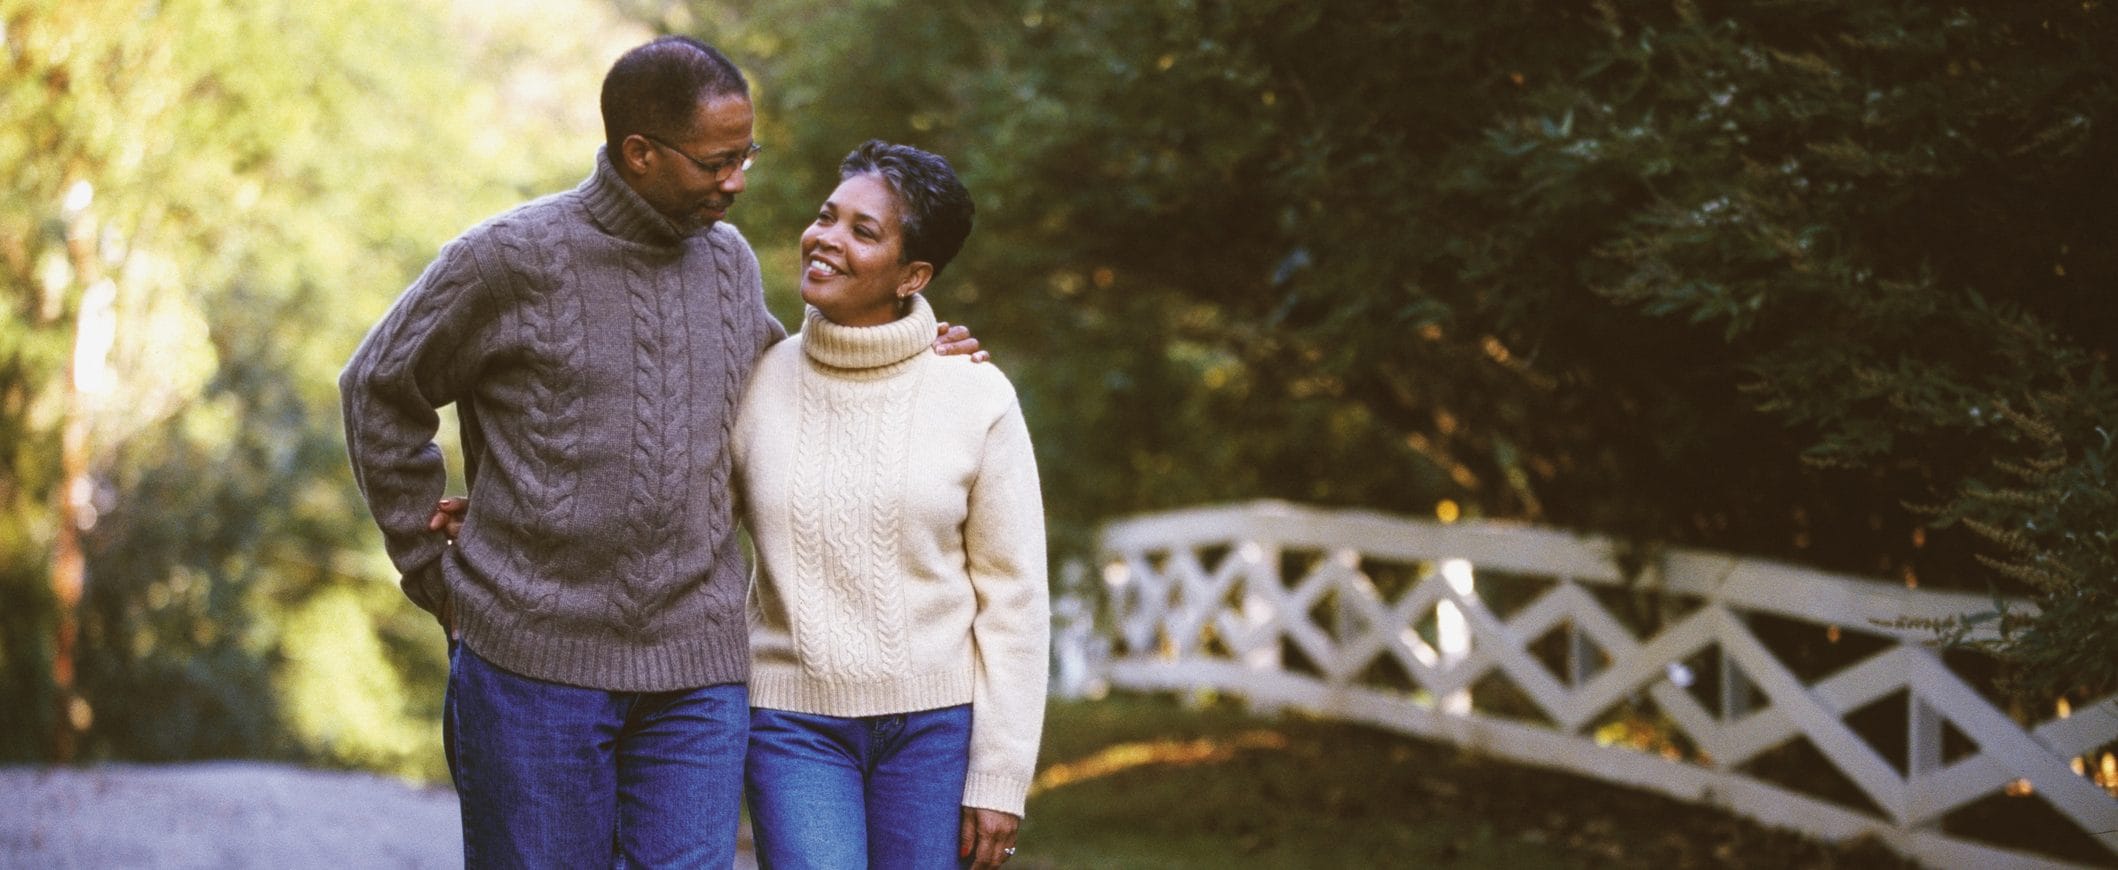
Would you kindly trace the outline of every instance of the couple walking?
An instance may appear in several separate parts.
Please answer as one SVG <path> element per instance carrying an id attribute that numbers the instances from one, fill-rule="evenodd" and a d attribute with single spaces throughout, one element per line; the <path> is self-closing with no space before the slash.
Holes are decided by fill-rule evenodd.
<path id="1" fill-rule="evenodd" d="M 693 39 L 666 36 L 628 52 L 610 68 L 600 96 L 607 140 L 582 184 L 495 217 L 451 242 L 362 342 L 340 378 L 351 465 L 411 600 L 437 617 L 452 638 L 444 726 L 470 867 L 729 866 L 746 785 L 759 861 L 766 867 L 997 867 L 1012 854 L 1041 732 L 1048 628 L 1042 507 L 1029 436 L 1011 385 L 958 329 L 946 343 L 921 292 L 954 257 L 971 229 L 972 201 L 945 159 L 905 146 L 869 141 L 844 159 L 837 186 L 801 237 L 803 331 L 790 338 L 765 308 L 756 255 L 726 218 L 757 152 L 747 83 L 725 55 Z M 447 482 L 436 408 L 456 405 L 469 499 L 440 500 Z M 739 516 L 755 544 L 755 584 L 738 531 Z"/>

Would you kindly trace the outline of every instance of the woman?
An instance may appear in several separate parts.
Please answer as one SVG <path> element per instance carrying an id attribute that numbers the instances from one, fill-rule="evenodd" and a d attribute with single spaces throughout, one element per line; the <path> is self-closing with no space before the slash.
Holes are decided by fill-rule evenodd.
<path id="1" fill-rule="evenodd" d="M 1041 497 L 1028 433 L 1012 387 L 995 366 L 927 353 L 935 332 L 934 316 L 921 293 L 956 254 L 969 232 L 974 206 L 946 160 L 917 149 L 870 140 L 844 158 L 840 183 L 802 236 L 804 329 L 767 352 L 750 381 L 733 440 L 739 487 L 759 566 L 753 596 L 752 726 L 745 781 L 760 863 L 766 867 L 996 867 L 1011 854 L 1039 742 L 1047 675 L 1048 611 Z"/>

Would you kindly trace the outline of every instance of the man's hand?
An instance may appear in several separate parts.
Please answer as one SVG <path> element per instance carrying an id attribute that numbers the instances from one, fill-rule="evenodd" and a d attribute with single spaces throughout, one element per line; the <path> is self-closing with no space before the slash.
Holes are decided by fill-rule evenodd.
<path id="1" fill-rule="evenodd" d="M 448 497 L 440 500 L 429 520 L 428 525 L 429 530 L 443 532 L 452 543 L 458 536 L 469 508 L 468 498 Z"/>
<path id="2" fill-rule="evenodd" d="M 467 498 L 448 497 L 440 500 L 428 523 L 429 530 L 443 532 L 452 543 L 459 534 L 469 507 Z M 445 595 L 439 603 L 440 609 L 437 616 L 450 638 L 455 639 L 459 637 L 454 614 L 453 601 Z"/>
<path id="3" fill-rule="evenodd" d="M 990 809 L 963 807 L 960 831 L 959 858 L 970 858 L 972 870 L 997 870 L 1014 854 L 1020 819 L 1014 815 Z"/>
<path id="4" fill-rule="evenodd" d="M 933 347 L 939 355 L 968 355 L 973 362 L 981 363 L 990 361 L 990 354 L 980 349 L 980 344 L 967 327 L 937 321 L 937 337 Z"/>

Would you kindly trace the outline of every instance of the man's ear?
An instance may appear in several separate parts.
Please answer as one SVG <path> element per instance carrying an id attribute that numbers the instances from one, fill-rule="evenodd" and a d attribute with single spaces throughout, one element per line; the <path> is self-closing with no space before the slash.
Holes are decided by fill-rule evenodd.
<path id="1" fill-rule="evenodd" d="M 649 155 L 654 146 L 639 134 L 630 134 L 620 141 L 618 154 L 612 156 L 613 163 L 633 175 L 641 175 L 646 173 L 648 165 L 651 159 Z"/>
<path id="2" fill-rule="evenodd" d="M 899 284 L 895 291 L 897 299 L 908 299 L 911 295 L 922 291 L 932 279 L 934 272 L 932 264 L 925 261 L 914 261 L 907 266 Z"/>

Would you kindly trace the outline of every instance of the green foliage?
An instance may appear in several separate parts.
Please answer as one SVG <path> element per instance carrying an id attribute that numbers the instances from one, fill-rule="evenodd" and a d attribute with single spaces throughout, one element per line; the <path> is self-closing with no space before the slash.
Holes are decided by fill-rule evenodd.
<path id="1" fill-rule="evenodd" d="M 1564 9 L 1528 2 L 1311 4 L 1250 0 L 1094 4 L 926 2 L 695 2 L 646 5 L 646 16 L 728 47 L 757 79 L 769 152 L 740 217 L 753 240 L 793 239 L 843 151 L 870 135 L 907 141 L 951 156 L 980 202 L 979 231 L 933 294 L 944 317 L 973 323 L 1024 392 L 1061 546 L 1080 546 L 1095 522 L 1116 514 L 1202 501 L 1267 496 L 1422 513 L 1448 498 L 1470 513 L 1606 531 L 1642 542 L 1707 546 L 1937 585 L 2034 596 L 2040 611 L 1994 649 L 2047 693 L 2118 688 L 2113 612 L 2107 447 L 2114 260 L 2117 98 L 2105 59 L 2118 55 L 2111 8 L 2056 0 L 1977 9 L 1792 0 L 1743 4 L 1608 1 Z M 2016 418 L 2063 433 L 2042 441 Z"/>
<path id="2" fill-rule="evenodd" d="M 2111 677 L 2111 638 L 2118 634 L 2118 592 L 2109 578 L 2118 577 L 2118 534 L 2110 520 L 2118 515 L 2118 493 L 2111 469 L 2118 463 L 2118 395 L 2100 367 L 2093 367 L 2082 383 L 2066 385 L 2071 389 L 2027 396 L 2023 410 L 2003 405 L 1995 410 L 2020 449 L 2001 454 L 1987 473 L 1972 477 L 1952 502 L 1936 513 L 1956 521 L 1988 541 L 1993 555 L 1979 554 L 1979 561 L 1997 573 L 2035 590 L 2039 611 L 2025 614 L 1998 607 L 1999 639 L 1976 644 L 2028 665 L 2009 675 L 2020 693 L 2035 695 L 2063 694 L 2084 684 L 2101 688 Z M 1967 620 L 1945 628 L 1964 636 L 1979 623 Z"/>
<path id="3" fill-rule="evenodd" d="M 1921 520 L 1943 530 L 1929 553 L 1857 540 L 1843 553 L 1815 554 L 1858 570 L 1862 550 L 1885 557 L 1879 566 L 1947 584 L 2034 596 L 2042 615 L 2006 620 L 2012 632 L 1991 649 L 2012 660 L 2019 690 L 2048 693 L 2118 688 L 2118 653 L 2108 613 L 2118 601 L 2105 456 L 2118 399 L 2105 374 L 2118 311 L 2106 301 L 2118 264 L 2090 240 L 2118 229 L 2102 202 L 2118 190 L 2108 129 L 2118 118 L 2118 97 L 2100 59 L 2118 47 L 2118 23 L 2099 4 L 2037 3 L 1977 10 L 1789 2 L 1748 7 L 1603 10 L 1610 41 L 1592 65 L 1550 91 L 1543 125 L 1519 128 L 1505 142 L 1523 152 L 1524 181 L 1557 189 L 1593 167 L 1628 180 L 1606 189 L 1638 188 L 1638 203 L 1577 267 L 1584 285 L 1604 299 L 1722 336 L 1716 390 L 1740 390 L 1790 435 L 1813 480 L 1861 484 L 1854 501 L 1833 497 L 1841 523 L 1850 504 L 1891 530 Z M 1759 491 L 1810 516 L 1830 516 L 1834 506 L 1780 485 Z M 1767 455 L 1758 468 L 1787 472 L 1786 456 Z"/>

